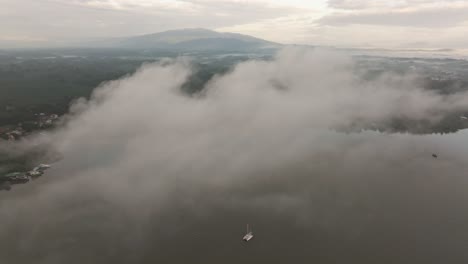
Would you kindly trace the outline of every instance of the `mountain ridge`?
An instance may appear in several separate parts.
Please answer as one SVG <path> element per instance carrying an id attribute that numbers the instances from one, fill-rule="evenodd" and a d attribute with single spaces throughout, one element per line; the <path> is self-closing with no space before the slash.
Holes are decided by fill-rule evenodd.
<path id="1" fill-rule="evenodd" d="M 283 46 L 281 44 L 247 35 L 237 33 L 223 32 L 219 32 L 212 30 L 200 28 L 190 28 L 186 29 L 172 30 L 154 33 L 108 40 L 101 42 L 99 46 L 107 46 L 120 48 L 139 49 L 164 49 L 187 50 L 240 50 L 263 49 L 274 49 Z"/>

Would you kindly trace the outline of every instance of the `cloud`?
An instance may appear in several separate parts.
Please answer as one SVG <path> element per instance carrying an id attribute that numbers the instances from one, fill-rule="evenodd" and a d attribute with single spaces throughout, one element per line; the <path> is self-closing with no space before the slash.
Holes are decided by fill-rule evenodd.
<path id="1" fill-rule="evenodd" d="M 2 28 L 0 34 L 10 36 L 25 36 L 32 39 L 50 39 L 49 45 L 58 42 L 74 41 L 93 38 L 99 38 L 129 36 L 159 32 L 167 30 L 192 27 L 213 28 L 223 27 L 246 23 L 252 23 L 259 20 L 279 17 L 286 15 L 308 12 L 309 9 L 299 8 L 292 5 L 280 5 L 271 3 L 238 1 L 108 1 L 101 0 L 81 1 L 47 0 L 40 3 L 23 0 L 14 1 L 8 0 L 0 0 L 0 4 L 5 7 L 1 12 L 1 23 L 10 25 Z M 41 19 L 37 19 L 38 14 L 41 14 Z"/>
<path id="2" fill-rule="evenodd" d="M 163 7 L 180 9 L 189 8 L 196 6 L 202 6 L 207 7 L 211 6 L 215 8 L 226 6 L 234 7 L 243 6 L 257 8 L 262 6 L 265 8 L 273 7 L 304 8 L 311 8 L 316 6 L 308 1 L 300 0 L 283 1 L 271 0 L 254 0 L 250 1 L 228 0 L 222 0 L 218 1 L 210 0 L 178 0 L 174 1 L 160 0 L 151 1 L 147 0 L 137 0 L 133 1 L 125 0 L 76 0 L 71 3 L 93 6 L 123 9 L 121 8 L 143 7 Z"/>
<path id="3" fill-rule="evenodd" d="M 315 20 L 321 15 L 317 14 L 313 15 L 309 14 L 307 15 L 293 15 L 279 18 L 262 20 L 253 23 L 217 28 L 216 30 L 227 32 L 236 32 L 256 36 L 264 39 L 273 40 L 279 43 L 287 44 L 310 43 L 316 44 L 313 38 L 317 36 L 312 33 L 310 29 L 315 24 Z M 275 28 L 274 32 L 269 29 Z"/>
<path id="4" fill-rule="evenodd" d="M 383 9 L 407 8 L 419 8 L 431 6 L 454 6 L 466 4 L 466 1 L 454 0 L 400 0 L 396 1 L 378 0 L 328 0 L 328 5 L 330 8 L 346 10 L 354 10 L 377 9 Z"/>
<path id="5" fill-rule="evenodd" d="M 415 39 L 409 42 L 425 42 L 429 48 L 457 48 L 464 47 L 465 39 L 467 6 L 465 1 L 432 1 L 428 0 L 384 1 L 370 1 L 366 0 L 350 1 L 341 0 L 319 1 L 292 0 L 288 1 L 258 0 L 253 1 L 225 0 L 221 1 L 205 0 L 170 1 L 166 0 L 132 0 L 45 0 L 40 2 L 25 0 L 0 0 L 2 7 L 0 11 L 0 23 L 10 26 L 0 28 L 0 35 L 7 36 L 11 40 L 1 40 L 2 47 L 16 47 L 23 45 L 48 47 L 110 37 L 123 37 L 160 32 L 167 30 L 185 28 L 202 28 L 228 30 L 266 38 L 271 41 L 300 44 L 343 46 L 359 46 L 365 42 L 369 46 L 385 48 L 398 48 L 408 43 L 408 35 Z M 383 32 L 392 32 L 392 34 L 383 34 Z M 47 41 L 33 41 L 39 39 Z"/>
<path id="6" fill-rule="evenodd" d="M 466 227 L 467 217 L 464 208 L 468 150 L 461 144 L 467 135 L 456 136 L 451 140 L 434 136 L 386 135 L 372 132 L 347 135 L 329 130 L 357 119 L 373 121 L 402 116 L 431 120 L 436 113 L 453 111 L 466 106 L 468 95 L 464 93 L 451 96 L 444 96 L 427 91 L 411 76 L 386 76 L 371 82 L 365 82 L 356 73 L 352 59 L 334 52 L 286 48 L 271 61 L 251 61 L 239 64 L 228 74 L 214 78 L 200 95 L 187 96 L 179 90 L 192 71 L 190 62 L 184 59 L 145 65 L 135 75 L 101 85 L 89 102 L 81 102 L 73 108 L 72 118 L 67 126 L 51 135 L 55 146 L 65 157 L 40 180 L 0 195 L 0 258 L 7 263 L 146 263 L 153 262 L 186 263 L 187 259 L 229 263 L 290 261 L 293 256 L 300 262 L 318 261 L 325 263 L 355 260 L 364 263 L 373 263 L 382 257 L 394 263 L 402 258 L 437 263 L 441 256 L 455 260 L 463 259 L 463 248 L 467 237 L 458 231 Z M 240 240 L 246 223 L 254 224 L 255 243 L 244 245 Z M 430 155 L 434 150 L 441 154 L 436 161 Z M 429 254 L 426 248 L 437 242 Z"/>
<path id="7" fill-rule="evenodd" d="M 468 9 L 467 5 L 462 7 L 430 8 L 411 10 L 406 10 L 384 11 L 380 10 L 375 12 L 368 12 L 345 14 L 332 14 L 324 17 L 318 20 L 319 24 L 326 25 L 339 26 L 356 24 L 367 25 L 399 26 L 406 27 L 425 27 L 429 28 L 438 27 L 444 28 L 456 26 L 464 22 L 468 21 Z"/>
<path id="8" fill-rule="evenodd" d="M 383 1 L 356 0 L 329 0 L 328 2 L 328 6 L 332 8 L 339 9 L 348 9 L 352 10 L 365 9 L 381 7 L 390 7 L 392 6 L 401 4 L 401 1 L 387 1 L 383 0 Z"/>

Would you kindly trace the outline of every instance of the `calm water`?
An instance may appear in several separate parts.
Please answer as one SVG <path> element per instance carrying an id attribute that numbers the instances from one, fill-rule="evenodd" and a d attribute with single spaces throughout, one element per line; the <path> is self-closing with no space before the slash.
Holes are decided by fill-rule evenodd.
<path id="1" fill-rule="evenodd" d="M 77 166 L 78 158 L 67 152 L 64 160 L 53 167 L 42 179 L 0 194 L 0 263 L 255 263 L 466 263 L 468 259 L 466 244 L 468 237 L 468 130 L 454 134 L 444 135 L 385 135 L 372 132 L 348 135 L 324 132 L 310 145 L 297 145 L 291 140 L 291 149 L 268 149 L 271 153 L 256 161 L 256 167 L 249 163 L 251 152 L 246 151 L 244 159 L 235 159 L 237 164 L 225 164 L 214 171 L 208 159 L 206 166 L 182 162 L 178 163 L 179 168 L 170 167 L 156 161 L 152 164 L 143 163 L 132 168 L 133 173 L 120 174 L 118 170 L 100 171 L 99 163 L 111 162 L 110 157 L 94 158 L 88 167 Z M 252 225 L 255 238 L 247 244 L 241 240 L 247 223 Z"/>

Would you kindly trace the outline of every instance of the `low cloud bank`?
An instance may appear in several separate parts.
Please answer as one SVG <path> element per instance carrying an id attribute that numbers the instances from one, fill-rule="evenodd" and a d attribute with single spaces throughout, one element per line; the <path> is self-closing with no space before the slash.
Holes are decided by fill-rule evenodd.
<path id="1" fill-rule="evenodd" d="M 201 94 L 187 97 L 180 89 L 192 72 L 189 62 L 182 59 L 143 66 L 135 75 L 101 85 L 90 101 L 81 101 L 74 104 L 68 125 L 51 135 L 55 147 L 64 157 L 45 178 L 0 196 L 0 258 L 7 263 L 146 263 L 160 261 L 167 263 L 207 262 L 238 263 L 312 262 L 401 263 L 435 263 L 468 260 L 462 248 L 467 240 L 468 216 L 464 208 L 468 149 L 461 144 L 466 137 L 462 135 L 451 137 L 380 134 L 373 132 L 346 135 L 333 130 L 357 121 L 376 122 L 401 117 L 432 122 L 447 112 L 461 110 L 468 102 L 468 94 L 441 95 L 424 89 L 414 76 L 387 75 L 365 82 L 356 72 L 352 58 L 322 50 L 285 49 L 271 61 L 251 61 L 239 64 L 232 71 L 209 82 Z M 253 224 L 256 239 L 244 245 L 241 240 L 246 222 Z M 439 159 L 431 158 L 433 152 L 441 153 Z"/>

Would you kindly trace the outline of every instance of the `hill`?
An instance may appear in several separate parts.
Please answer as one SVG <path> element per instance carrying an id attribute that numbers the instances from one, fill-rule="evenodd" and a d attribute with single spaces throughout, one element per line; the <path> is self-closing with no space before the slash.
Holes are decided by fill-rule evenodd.
<path id="1" fill-rule="evenodd" d="M 183 29 L 179 30 L 173 30 L 152 34 L 108 40 L 101 42 L 99 46 L 104 46 L 116 48 L 139 49 L 152 49 L 175 50 L 190 51 L 188 50 L 199 51 L 211 51 L 215 50 L 220 51 L 242 51 L 268 49 L 275 49 L 281 47 L 281 44 L 276 43 L 246 35 L 220 32 L 204 29 Z"/>

